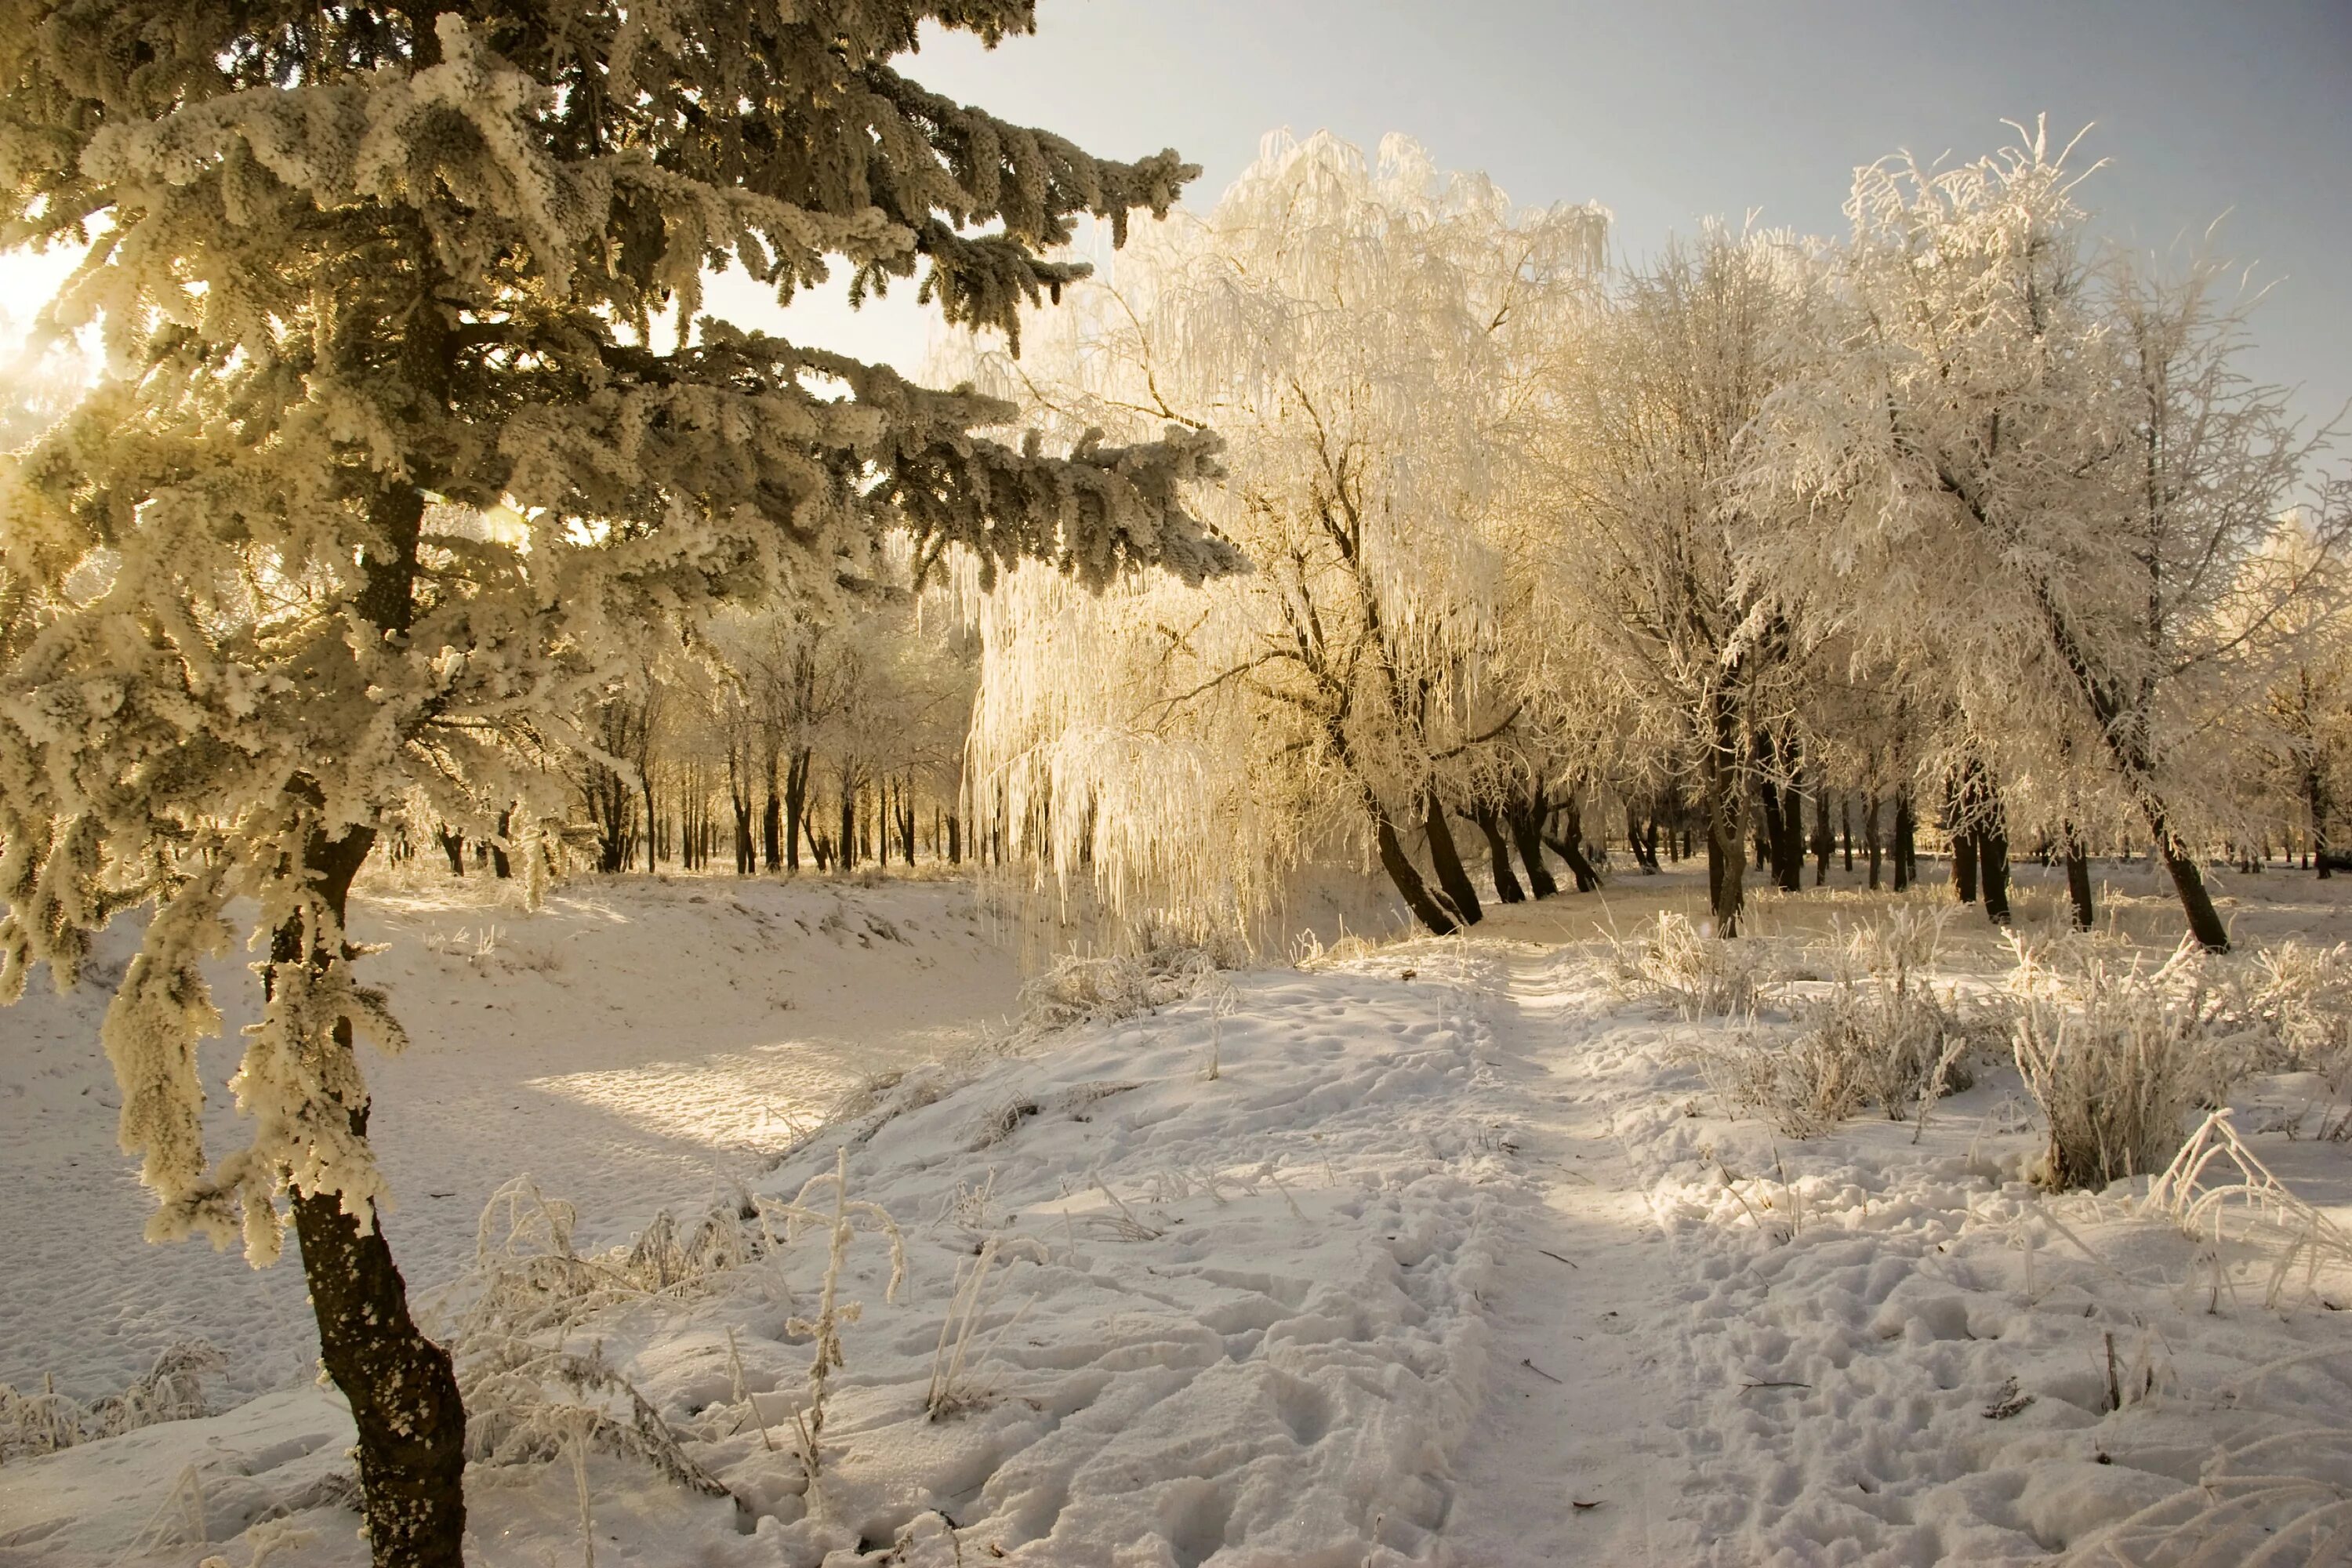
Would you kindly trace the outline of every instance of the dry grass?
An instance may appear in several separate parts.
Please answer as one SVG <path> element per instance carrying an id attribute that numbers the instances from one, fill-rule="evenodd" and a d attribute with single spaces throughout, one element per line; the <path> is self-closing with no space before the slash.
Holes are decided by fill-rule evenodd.
<path id="1" fill-rule="evenodd" d="M 2055 1189 L 2095 1187 L 2162 1170 L 2180 1145 L 2184 1122 L 2192 1110 L 2221 1104 L 2230 1085 L 2251 1063 L 2245 1034 L 2229 1026 L 2226 993 L 2215 986 L 2201 956 L 2185 943 L 2162 965 L 2114 962 L 2093 946 L 2054 944 L 2040 950 L 2021 941 L 2011 988 L 2020 1002 L 2012 1036 L 2016 1064 L 2049 1129 L 2037 1179 Z"/>
<path id="2" fill-rule="evenodd" d="M 149 1372 L 119 1394 L 104 1396 L 87 1405 L 58 1393 L 47 1379 L 39 1392 L 27 1394 L 0 1384 L 0 1463 L 12 1457 L 33 1457 L 165 1422 L 200 1417 L 210 1413 L 203 1391 L 204 1377 L 219 1373 L 227 1363 L 225 1356 L 207 1343 L 194 1341 L 174 1343 L 160 1352 Z"/>

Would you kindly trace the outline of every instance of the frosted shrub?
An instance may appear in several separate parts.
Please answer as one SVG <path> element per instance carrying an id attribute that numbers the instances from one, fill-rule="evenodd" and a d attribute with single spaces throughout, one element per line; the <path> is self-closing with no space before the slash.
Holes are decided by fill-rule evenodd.
<path id="1" fill-rule="evenodd" d="M 119 1394 L 102 1397 L 87 1405 L 58 1393 L 46 1379 L 41 1392 L 24 1394 L 10 1385 L 0 1384 L 0 1459 L 43 1454 L 165 1422 L 200 1417 L 209 1413 L 202 1380 L 226 1367 L 226 1356 L 201 1341 L 176 1342 L 160 1352 L 149 1372 Z"/>
<path id="2" fill-rule="evenodd" d="M 1023 986 L 1023 1034 L 1041 1034 L 1086 1023 L 1115 1021 L 1149 1012 L 1186 1000 L 1219 966 L 1213 953 L 1198 946 L 1154 946 L 1139 953 L 1097 956 L 1062 955 L 1052 967 Z"/>
<path id="3" fill-rule="evenodd" d="M 2352 943 L 2323 948 L 2291 940 L 2231 966 L 2227 985 L 2227 1008 L 2231 1023 L 2252 1035 L 2262 1066 L 2274 1069 L 2320 1072 L 2338 1090 L 2352 1075 Z"/>
<path id="4" fill-rule="evenodd" d="M 1753 942 L 1729 941 L 1700 930 L 1685 915 L 1666 910 L 1638 927 L 1630 941 L 1612 937 L 1613 972 L 1621 987 L 1630 994 L 1658 994 L 1667 998 L 1685 1020 L 1752 1012 L 1769 971 L 1765 957 Z"/>
<path id="5" fill-rule="evenodd" d="M 1791 1036 L 1769 1037 L 1752 1029 L 1701 1037 L 1685 1049 L 1734 1110 L 1762 1114 L 1790 1137 L 1813 1137 L 1874 1105 L 1894 1121 L 1923 1116 L 1937 1098 L 1969 1088 L 1975 1078 L 1969 1057 L 1979 1043 L 1997 1037 L 1994 1026 L 1965 1007 L 1955 994 L 1937 992 L 1921 973 L 1934 958 L 1944 920 L 1943 912 L 1897 908 L 1881 921 L 1864 922 L 1846 935 L 1832 955 L 1828 992 L 1801 1006 L 1801 1027 Z"/>
<path id="6" fill-rule="evenodd" d="M 2015 1062 L 2048 1124 L 2048 1146 L 2038 1178 L 2054 1189 L 2090 1187 L 2164 1169 L 2183 1139 L 2183 1121 L 2191 1110 L 2221 1103 L 2231 1082 L 2247 1066 L 2245 1037 L 2225 1026 L 2225 999 L 2214 990 L 2198 955 L 2186 944 L 2154 971 L 2089 958 L 2071 975 L 2044 968 L 2033 952 L 2021 947 L 2013 986 L 2022 996 L 2013 1032 Z"/>
<path id="7" fill-rule="evenodd" d="M 493 1466 L 546 1462 L 569 1456 L 578 1463 L 589 1447 L 643 1461 L 678 1484 L 712 1496 L 728 1495 L 726 1488 L 686 1454 L 675 1432 L 632 1384 L 604 1359 L 601 1343 L 575 1349 L 572 1334 L 590 1316 L 611 1308 L 698 1289 L 777 1245 L 758 1206 L 748 1200 L 717 1206 L 686 1228 L 665 1210 L 631 1244 L 588 1256 L 573 1246 L 576 1212 L 571 1204 L 545 1197 L 526 1176 L 494 1194 L 479 1223 L 476 1267 L 452 1291 L 457 1301 L 447 1332 L 467 1414 L 467 1455 L 472 1462 Z"/>

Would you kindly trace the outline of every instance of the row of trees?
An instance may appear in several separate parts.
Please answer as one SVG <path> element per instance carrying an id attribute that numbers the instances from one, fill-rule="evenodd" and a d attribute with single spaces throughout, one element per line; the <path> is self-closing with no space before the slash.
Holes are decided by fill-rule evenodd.
<path id="1" fill-rule="evenodd" d="M 1003 816 L 1045 868 L 1207 925 L 1251 919 L 1288 867 L 1336 853 L 1376 860 L 1423 923 L 1443 932 L 1480 915 L 1454 832 L 1475 826 L 1507 899 L 1513 853 L 1540 891 L 1548 842 L 1584 880 L 1578 810 L 1624 808 L 1638 860 L 1647 822 L 1686 824 L 1704 848 L 1717 928 L 1738 931 L 1750 830 L 1779 882 L 1793 888 L 1837 798 L 1907 876 L 1921 821 L 1941 825 L 1965 892 L 2003 921 L 2015 845 L 2064 859 L 2078 921 L 2092 920 L 2091 850 L 2141 845 L 2163 862 L 2198 941 L 2228 942 L 2199 866 L 2205 854 L 2291 835 L 2328 852 L 2352 718 L 2343 554 L 2352 496 L 2277 390 L 2238 370 L 2244 307 L 2218 262 L 2168 266 L 2095 242 L 2064 154 L 2034 132 L 2000 156 L 1943 169 L 1895 158 L 1858 174 L 1842 241 L 1712 227 L 1639 265 L 1605 267 L 1603 215 L 1575 206 L 1517 212 L 1483 177 L 1440 174 L 1412 143 L 1392 137 L 1372 161 L 1334 138 L 1275 139 L 1211 212 L 1178 215 L 1029 328 L 1021 356 L 973 347 L 955 367 L 1048 429 L 1130 431 L 1167 422 L 1223 434 L 1229 478 L 1204 503 L 1255 570 L 1201 587 L 1146 581 L 1094 598 L 1029 570 L 983 609 L 984 667 L 971 745 L 974 810 Z"/>

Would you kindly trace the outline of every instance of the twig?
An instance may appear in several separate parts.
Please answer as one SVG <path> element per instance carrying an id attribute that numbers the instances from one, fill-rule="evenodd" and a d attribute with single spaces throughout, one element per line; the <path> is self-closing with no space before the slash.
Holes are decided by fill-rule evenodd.
<path id="1" fill-rule="evenodd" d="M 1539 1247 L 1536 1249 L 1544 1256 L 1553 1258 L 1573 1268 L 1580 1267 L 1565 1257 L 1549 1249 Z"/>
<path id="2" fill-rule="evenodd" d="M 1530 1359 L 1523 1358 L 1522 1365 L 1557 1384 L 1565 1384 L 1563 1380 L 1535 1365 Z"/>

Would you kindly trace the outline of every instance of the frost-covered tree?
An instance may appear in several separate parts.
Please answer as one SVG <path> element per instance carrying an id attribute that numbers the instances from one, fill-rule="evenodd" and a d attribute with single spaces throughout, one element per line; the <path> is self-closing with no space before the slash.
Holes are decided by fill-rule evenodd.
<path id="1" fill-rule="evenodd" d="M 1869 595 L 1890 640 L 1932 647 L 1970 742 L 1952 756 L 1956 825 L 1965 832 L 2002 816 L 1980 748 L 2005 742 L 2074 772 L 2094 766 L 2150 835 L 2200 944 L 2224 949 L 2229 938 L 2198 868 L 2198 849 L 2229 795 L 2200 736 L 2213 716 L 2251 699 L 2248 676 L 2276 654 L 2283 611 L 2304 589 L 2294 575 L 2252 569 L 2276 519 L 2302 493 L 2315 446 L 2284 417 L 2283 393 L 2248 384 L 2235 367 L 2241 316 L 2219 299 L 2220 270 L 2203 266 L 2169 280 L 2095 249 L 2074 195 L 2080 179 L 2037 131 L 2000 155 L 1938 171 L 1899 158 L 1861 171 L 1847 209 L 1854 228 L 1838 268 L 1843 325 L 1811 340 L 1812 366 L 1780 393 L 1754 445 L 1757 488 L 1806 496 L 1823 525 L 1793 536 L 1770 570 L 1804 571 Z M 2340 496 L 2319 505 L 2332 532 L 2343 528 Z M 1849 596 L 1844 625 L 1865 626 Z"/>
<path id="2" fill-rule="evenodd" d="M 1206 910 L 1251 904 L 1271 883 L 1260 873 L 1308 846 L 1365 843 L 1420 921 L 1441 932 L 1477 918 L 1478 904 L 1447 820 L 1479 796 L 1478 753 L 1507 731 L 1518 706 L 1489 667 L 1512 599 L 1495 529 L 1538 408 L 1531 365 L 1560 340 L 1597 271 L 1605 216 L 1588 206 L 1518 211 L 1483 176 L 1440 174 L 1418 144 L 1391 136 L 1374 160 L 1326 133 L 1298 142 L 1277 133 L 1208 214 L 1181 216 L 1125 253 L 1115 273 L 1031 333 L 1024 357 L 982 364 L 987 381 L 1067 427 L 1139 428 L 1173 416 L 1225 436 L 1229 480 L 1203 503 L 1255 568 L 1200 595 L 1143 589 L 1083 607 L 1055 593 L 1004 599 L 992 626 L 974 740 L 974 788 L 1020 832 L 1050 826 L 1055 867 L 1086 864 L 1096 879 L 1174 880 Z M 1435 887 L 1412 858 L 1414 839 L 1427 845 Z"/>
<path id="3" fill-rule="evenodd" d="M 372 1548 L 379 1563 L 458 1561 L 463 1416 L 446 1353 L 416 1331 L 380 1221 L 388 1208 L 354 1039 L 400 1045 L 388 999 L 360 983 L 343 923 L 348 889 L 383 826 L 419 792 L 478 837 L 520 793 L 512 742 L 572 738 L 645 637 L 724 602 L 854 592 L 883 531 L 1002 562 L 1043 557 L 1088 585 L 1150 565 L 1194 580 L 1234 563 L 1180 497 L 1215 445 L 1201 431 L 1056 457 L 971 436 L 1010 409 L 698 317 L 705 269 L 737 265 L 787 297 L 843 258 L 860 291 L 914 275 L 951 321 L 1015 330 L 1019 309 L 1083 273 L 1045 255 L 1090 213 L 1123 237 L 1130 209 L 1164 212 L 1191 172 L 1171 153 L 1121 164 L 936 97 L 892 68 L 929 22 L 995 38 L 1033 25 L 1031 0 L 675 0 L 362 7 L 142 0 L 16 0 L 0 10 L 0 246 L 89 245 L 52 312 L 58 327 L 99 329 L 108 373 L 27 449 L 0 463 L 0 557 L 32 609 L 0 675 L 0 991 L 17 993 L 37 963 L 74 984 L 94 931 L 129 908 L 152 911 L 103 1028 L 123 1093 L 121 1136 L 160 1202 L 150 1234 L 242 1241 L 257 1264 L 275 1257 L 290 1210 L 330 1374 L 351 1402 Z M 267 999 L 234 1083 L 252 1142 L 215 1159 L 202 1141 L 196 1040 L 220 1025 L 200 962 L 250 944 Z"/>
<path id="4" fill-rule="evenodd" d="M 1736 934 L 1741 920 L 1745 826 L 1754 784 L 1771 774 L 1791 724 L 1801 624 L 1782 601 L 1789 582 L 1748 569 L 1764 536 L 1788 527 L 1791 507 L 1740 489 L 1741 437 L 1775 387 L 1784 340 L 1801 330 L 1808 292 L 1805 258 L 1786 235 L 1738 235 L 1716 227 L 1618 280 L 1607 310 L 1555 371 L 1559 412 L 1545 437 L 1549 589 L 1596 642 L 1612 677 L 1638 696 L 1653 748 L 1696 801 L 1705 832 L 1713 917 L 1723 934 Z"/>

